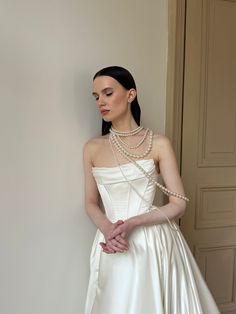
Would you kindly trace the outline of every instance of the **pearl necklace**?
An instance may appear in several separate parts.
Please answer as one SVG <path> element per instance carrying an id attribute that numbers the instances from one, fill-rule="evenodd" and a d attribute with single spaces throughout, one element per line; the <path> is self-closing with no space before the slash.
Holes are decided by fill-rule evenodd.
<path id="1" fill-rule="evenodd" d="M 129 131 L 119 131 L 115 129 L 111 126 L 110 131 L 111 132 L 114 134 L 118 135 L 119 136 L 127 136 L 134 135 L 140 132 L 144 127 L 140 126 L 139 125 L 136 129 Z"/>
<path id="2" fill-rule="evenodd" d="M 129 145 L 121 139 L 121 137 L 117 135 L 117 138 L 121 144 L 122 144 L 129 149 L 138 149 L 136 148 L 140 147 L 147 137 L 150 130 L 147 128 L 142 138 L 136 145 L 132 146 Z M 112 130 L 111 132 L 114 134 Z"/>
<path id="3" fill-rule="evenodd" d="M 111 141 L 118 151 L 122 152 L 122 154 L 126 156 L 136 158 L 134 159 L 139 159 L 143 158 L 149 154 L 152 148 L 153 137 L 153 133 L 154 132 L 150 131 L 149 142 L 148 148 L 146 150 L 143 154 L 138 154 L 130 153 L 130 152 L 126 150 L 126 148 L 122 146 L 122 145 L 117 138 L 117 137 L 114 133 L 110 133 L 110 137 Z"/>
<path id="4" fill-rule="evenodd" d="M 115 138 L 114 134 L 110 133 L 109 138 L 110 143 L 111 145 L 113 144 L 120 154 L 133 164 L 154 184 L 165 194 L 167 195 L 171 195 L 189 202 L 189 200 L 187 197 L 180 194 L 176 192 L 171 191 L 153 179 L 153 178 L 149 173 L 145 171 L 143 167 L 130 157 L 138 158 L 140 159 L 146 156 L 147 154 L 145 154 L 148 150 L 148 154 L 152 147 L 152 143 L 153 133 L 154 132 L 150 131 L 150 135 L 151 141 L 149 142 L 149 146 L 146 152 L 142 155 L 138 155 L 132 154 L 125 150 L 125 149 Z"/>

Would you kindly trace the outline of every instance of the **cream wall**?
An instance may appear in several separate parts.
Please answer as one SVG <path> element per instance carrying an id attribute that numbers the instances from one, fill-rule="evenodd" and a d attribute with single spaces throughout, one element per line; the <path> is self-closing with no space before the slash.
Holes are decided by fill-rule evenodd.
<path id="1" fill-rule="evenodd" d="M 115 0 L 86 1 L 78 0 L 37 1 L 27 0 L 18 1 L 6 0 L 1 2 L 0 14 L 1 60 L 0 80 L 1 98 L 0 127 L 1 152 L 0 159 L 0 207 L 0 253 L 1 291 L 0 314 L 82 314 L 89 270 L 89 254 L 95 229 L 84 212 L 83 194 L 82 148 L 85 141 L 100 133 L 100 119 L 91 96 L 91 77 L 99 68 L 109 65 L 122 65 L 130 69 L 136 79 L 143 115 L 144 125 L 164 132 L 167 46 L 167 1 Z"/>

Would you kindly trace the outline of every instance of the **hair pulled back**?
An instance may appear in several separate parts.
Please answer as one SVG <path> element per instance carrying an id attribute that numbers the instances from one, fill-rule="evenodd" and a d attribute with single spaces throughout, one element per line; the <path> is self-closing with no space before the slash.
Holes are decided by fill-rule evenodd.
<path id="1" fill-rule="evenodd" d="M 133 77 L 130 72 L 126 69 L 122 67 L 118 66 L 111 66 L 103 68 L 94 75 L 93 80 L 98 77 L 103 76 L 109 76 L 116 80 L 117 81 L 127 90 L 134 89 L 136 90 L 136 85 Z M 132 100 L 131 107 L 131 113 L 135 121 L 139 126 L 140 124 L 141 110 L 138 102 L 137 95 L 133 101 Z M 111 122 L 106 122 L 103 118 L 102 123 L 102 135 L 104 135 L 108 134 L 112 124 Z"/>

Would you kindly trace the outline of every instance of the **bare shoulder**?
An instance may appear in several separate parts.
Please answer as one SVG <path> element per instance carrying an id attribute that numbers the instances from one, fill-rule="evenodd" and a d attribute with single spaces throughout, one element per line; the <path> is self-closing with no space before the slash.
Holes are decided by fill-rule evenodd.
<path id="1" fill-rule="evenodd" d="M 172 144 L 171 141 L 168 136 L 165 135 L 160 133 L 157 133 L 153 135 L 153 150 L 155 155 L 158 161 L 159 160 L 160 160 L 162 155 L 168 152 L 171 153 L 173 152 Z"/>
<path id="2" fill-rule="evenodd" d="M 153 137 L 153 144 L 156 148 L 160 149 L 164 149 L 169 146 L 173 146 L 172 145 L 171 141 L 168 136 L 164 135 L 165 134 L 157 133 L 159 134 L 154 134 Z"/>
<path id="3" fill-rule="evenodd" d="M 105 136 L 101 136 L 88 140 L 84 145 L 83 150 L 84 154 L 84 158 L 88 160 L 92 163 L 93 163 L 93 159 L 96 154 L 105 146 L 103 145 L 107 145 L 108 141 L 108 137 L 106 134 Z"/>
<path id="4" fill-rule="evenodd" d="M 171 142 L 171 140 L 165 135 L 161 133 L 157 133 L 153 135 L 153 141 L 154 145 L 157 145 L 159 147 L 164 147 L 168 145 L 172 145 Z"/>

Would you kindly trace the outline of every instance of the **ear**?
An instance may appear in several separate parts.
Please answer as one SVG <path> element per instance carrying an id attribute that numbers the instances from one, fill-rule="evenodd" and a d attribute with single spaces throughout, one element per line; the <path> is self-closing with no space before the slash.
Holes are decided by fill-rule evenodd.
<path id="1" fill-rule="evenodd" d="M 137 94 L 136 90 L 133 88 L 129 90 L 128 97 L 128 102 L 130 103 L 136 98 Z"/>

